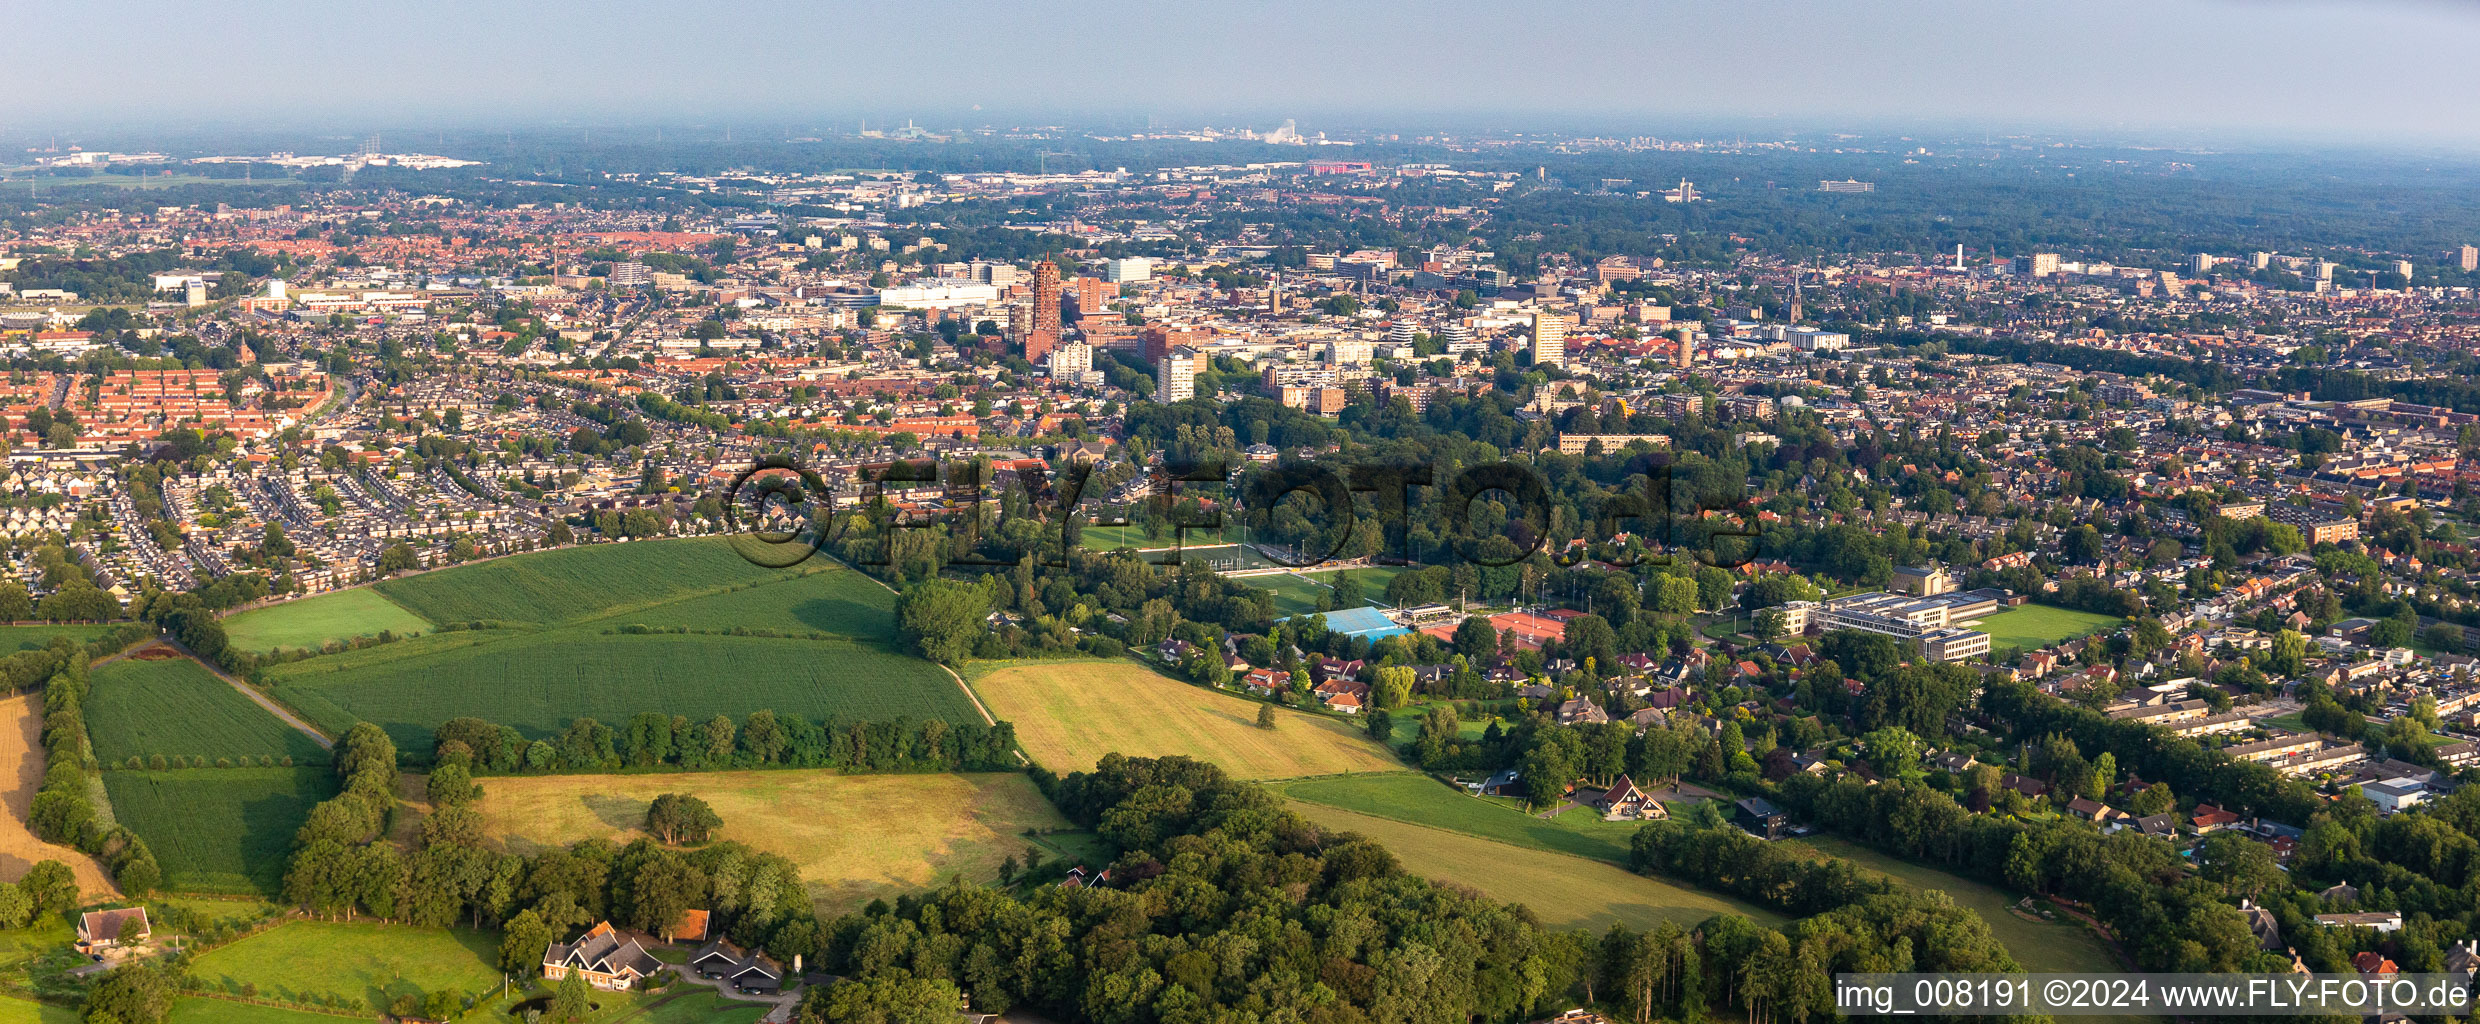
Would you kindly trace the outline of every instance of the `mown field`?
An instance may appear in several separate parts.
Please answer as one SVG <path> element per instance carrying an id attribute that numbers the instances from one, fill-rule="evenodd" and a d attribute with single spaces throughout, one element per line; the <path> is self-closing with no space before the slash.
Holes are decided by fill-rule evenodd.
<path id="1" fill-rule="evenodd" d="M 1594 814 L 1573 811 L 1545 819 L 1528 813 L 1513 799 L 1472 797 L 1424 775 L 1407 774 L 1307 780 L 1286 784 L 1283 792 L 1294 800 L 1460 832 L 1502 843 L 1624 865 L 1629 859 L 1629 843 L 1641 823 L 1604 821 Z"/>
<path id="2" fill-rule="evenodd" d="M 40 624 L 36 625 L 0 625 L 0 656 L 27 650 L 43 648 L 55 637 L 66 637 L 79 644 L 87 643 L 116 627 L 109 624 Z"/>
<path id="3" fill-rule="evenodd" d="M 1127 661 L 1078 660 L 1028 662 L 991 668 L 977 675 L 972 685 L 996 718 L 1014 723 L 1021 747 L 1044 766 L 1059 773 L 1090 769 L 1105 754 L 1115 752 L 1136 756 L 1185 755 L 1219 765 L 1237 778 L 1263 779 L 1403 769 L 1401 762 L 1350 724 L 1278 708 L 1274 731 L 1256 727 L 1259 703 L 1178 681 Z"/>
<path id="4" fill-rule="evenodd" d="M 800 865 L 822 915 L 853 910 L 873 899 L 921 889 L 957 875 L 979 884 L 995 879 L 1000 862 L 1031 845 L 1024 831 L 1063 829 L 1070 825 L 1023 774 L 839 775 L 831 772 L 782 770 L 683 774 L 531 776 L 486 779 L 480 808 L 486 833 L 511 851 L 524 853 L 596 837 L 625 842 L 640 835 L 646 808 L 660 793 L 689 793 L 708 801 L 725 824 L 720 837 L 786 856 Z"/>
<path id="5" fill-rule="evenodd" d="M 1690 928 L 1715 914 L 1736 913 L 1773 927 L 1783 922 L 1783 916 L 1754 905 L 1645 876 L 1599 861 L 1507 844 L 1463 833 L 1294 800 L 1291 809 L 1323 827 L 1362 834 L 1386 847 L 1411 873 L 1472 888 L 1491 898 L 1529 906 L 1547 927 L 1600 933 L 1615 923 L 1640 931 L 1667 922 Z"/>
<path id="6" fill-rule="evenodd" d="M 122 659 L 93 670 L 93 688 L 86 706 L 97 758 L 106 767 L 121 767 L 130 758 L 182 755 L 240 759 L 293 758 L 297 764 L 326 761 L 326 752 L 314 740 L 285 724 L 192 659 L 183 657 L 154 660 Z"/>
<path id="7" fill-rule="evenodd" d="M 79 1024 L 80 1014 L 75 1008 L 35 1002 L 31 1000 L 12 997 L 0 997 L 0 1024 Z M 183 1018 L 181 1024 L 190 1024 L 189 1019 Z"/>
<path id="8" fill-rule="evenodd" d="M 270 667 L 259 676 L 271 694 L 323 729 L 339 734 L 365 719 L 385 727 L 403 750 L 427 751 L 432 730 L 446 719 L 471 715 L 510 725 L 535 738 L 556 735 L 581 716 L 615 724 L 645 710 L 703 718 L 768 710 L 807 717 L 932 718 L 978 722 L 981 717 L 945 671 L 896 647 L 892 592 L 853 570 L 823 559 L 793 571 L 753 567 L 718 539 L 598 545 L 516 556 L 380 583 L 370 598 L 448 626 L 485 622 L 484 629 L 452 629 Z"/>
<path id="9" fill-rule="evenodd" d="M 819 719 L 831 713 L 877 719 L 903 717 L 980 721 L 964 693 L 936 665 L 920 659 L 852 643 L 692 634 L 604 634 L 596 630 L 572 629 L 540 634 L 514 634 L 489 642 L 333 672 L 322 658 L 282 666 L 267 673 L 272 694 L 325 730 L 339 735 L 359 720 L 385 727 L 401 749 L 427 752 L 433 730 L 447 719 L 469 714 L 517 728 L 531 738 L 555 735 L 582 716 L 617 725 L 639 711 L 657 711 L 699 718 L 767 710 Z"/>
<path id="10" fill-rule="evenodd" d="M 498 559 L 379 583 L 374 587 L 391 601 L 436 624 L 480 620 L 552 624 L 624 613 L 734 586 L 778 582 L 796 573 L 846 572 L 818 559 L 795 570 L 765 569 L 745 561 L 722 539 L 701 538 L 573 547 Z"/>
<path id="11" fill-rule="evenodd" d="M 1242 581 L 1256 587 L 1273 591 L 1276 615 L 1287 616 L 1316 612 L 1320 596 L 1330 594 L 1334 579 L 1340 573 L 1347 572 L 1361 585 L 1364 599 L 1360 606 L 1383 605 L 1386 587 L 1393 578 L 1407 570 L 1400 566 L 1373 566 L 1344 570 L 1321 571 L 1248 578 Z"/>
<path id="12" fill-rule="evenodd" d="M 2121 618 L 2044 605 L 2027 603 L 1986 617 L 1970 626 L 1991 634 L 1992 651 L 2010 647 L 2030 652 L 2068 639 L 2120 626 L 2126 621 Z"/>
<path id="13" fill-rule="evenodd" d="M 2123 969 L 2104 945 L 2085 928 L 2064 918 L 2054 922 L 2027 919 L 2009 911 L 2019 898 L 1990 885 L 1939 868 L 1896 858 L 1864 845 L 1839 838 L 1819 835 L 1789 841 L 1821 854 L 1850 861 L 1914 888 L 1942 892 L 1986 921 L 1992 932 L 2026 970 L 2038 972 L 2115 972 Z"/>
<path id="14" fill-rule="evenodd" d="M 211 989 L 237 994 L 245 983 L 264 995 L 290 999 L 312 994 L 342 994 L 364 1006 L 384 1006 L 397 995 L 445 990 L 476 997 L 499 984 L 496 934 L 457 928 L 425 928 L 369 922 L 303 921 L 287 923 L 198 956 L 189 971 Z"/>
<path id="15" fill-rule="evenodd" d="M 255 895 L 276 893 L 295 834 L 313 805 L 335 794 L 334 774 L 326 767 L 204 769 L 180 771 L 110 771 L 102 774 L 116 819 L 145 838 L 164 870 L 167 890 Z"/>
<path id="16" fill-rule="evenodd" d="M 341 641 L 388 632 L 403 636 L 431 631 L 433 624 L 385 597 L 375 589 L 361 586 L 247 611 L 223 619 L 230 643 L 238 649 L 255 652 L 301 648 L 317 649 L 330 641 Z"/>

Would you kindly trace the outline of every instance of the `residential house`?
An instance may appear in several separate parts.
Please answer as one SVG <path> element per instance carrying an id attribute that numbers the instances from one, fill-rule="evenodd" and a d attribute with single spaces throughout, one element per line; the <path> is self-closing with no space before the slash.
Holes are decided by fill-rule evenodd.
<path id="1" fill-rule="evenodd" d="M 2323 927 L 2357 927 L 2368 928 L 2380 933 L 2398 932 L 2402 926 L 2402 916 L 2399 910 L 2387 911 L 2349 912 L 2315 915 L 2315 921 Z"/>
<path id="2" fill-rule="evenodd" d="M 1614 784 L 1593 798 L 1590 805 L 1601 812 L 1606 821 L 1646 820 L 1659 820 L 1667 818 L 1667 812 L 1663 805 L 1635 786 L 1628 776 L 1622 774 Z"/>
<path id="3" fill-rule="evenodd" d="M 144 907 L 128 908 L 81 913 L 76 929 L 76 946 L 80 953 L 91 955 L 102 950 L 143 944 L 151 935 L 151 926 Z"/>
<path id="4" fill-rule="evenodd" d="M 1575 698 L 1562 703 L 1556 710 L 1556 723 L 1563 726 L 1606 723 L 1610 721 L 1609 716 L 1597 703 L 1585 698 Z"/>
<path id="5" fill-rule="evenodd" d="M 607 921 L 597 924 L 572 944 L 553 943 L 547 948 L 542 962 L 543 978 L 554 981 L 563 979 L 572 973 L 582 974 L 593 987 L 611 990 L 624 990 L 662 970 L 664 965 L 649 952 L 638 939 L 625 935 Z"/>
<path id="6" fill-rule="evenodd" d="M 756 951 L 745 951 L 726 940 L 715 940 L 691 955 L 688 966 L 703 978 L 722 981 L 745 994 L 770 994 L 780 990 L 787 975 L 785 966 Z"/>
<path id="7" fill-rule="evenodd" d="M 1787 813 L 1762 797 L 1752 797 L 1738 801 L 1736 805 L 1741 825 L 1752 834 L 1767 840 L 1779 839 L 1789 834 L 1790 827 Z"/>

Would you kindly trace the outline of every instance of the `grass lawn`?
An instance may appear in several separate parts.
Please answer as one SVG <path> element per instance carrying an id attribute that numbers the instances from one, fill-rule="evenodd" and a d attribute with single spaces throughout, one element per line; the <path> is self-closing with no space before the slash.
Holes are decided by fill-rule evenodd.
<path id="1" fill-rule="evenodd" d="M 1186 755 L 1218 765 L 1237 778 L 1263 779 L 1402 769 L 1386 749 L 1346 722 L 1279 709 L 1275 730 L 1256 728 L 1260 703 L 1171 679 L 1132 662 L 1116 660 L 1026 661 L 994 668 L 979 674 L 972 685 L 996 717 L 1013 723 L 1021 746 L 1035 759 L 1059 774 L 1091 769 L 1103 755 L 1114 752 L 1135 756 Z"/>
<path id="2" fill-rule="evenodd" d="M 1825 855 L 1847 860 L 1916 888 L 1943 892 L 1987 922 L 1992 932 L 2029 972 L 2113 972 L 2122 970 L 2106 947 L 2083 926 L 2062 918 L 2059 922 L 2031 921 L 2008 910 L 2019 898 L 1999 888 L 1931 866 L 1896 858 L 1858 843 L 1826 835 L 1786 841 L 1803 845 Z"/>
<path id="3" fill-rule="evenodd" d="M 254 984 L 262 995 L 291 999 L 309 993 L 340 993 L 367 1006 L 382 1006 L 397 995 L 443 989 L 475 997 L 499 984 L 497 934 L 464 929 L 426 928 L 370 922 L 293 921 L 209 952 L 195 959 L 190 973 L 212 987 L 237 994 L 243 983 Z"/>
<path id="4" fill-rule="evenodd" d="M 1290 807 L 1320 826 L 1359 833 L 1381 843 L 1413 874 L 1468 886 L 1493 899 L 1525 904 L 1549 927 L 1581 929 L 1596 935 L 1616 923 L 1641 931 L 1667 921 L 1689 928 L 1717 914 L 1738 913 L 1771 927 L 1783 923 L 1781 915 L 1719 895 L 1677 885 L 1596 861 L 1501 843 L 1468 834 L 1294 800 Z"/>
<path id="5" fill-rule="evenodd" d="M 1334 578 L 1339 572 L 1349 572 L 1361 585 L 1366 605 L 1384 605 L 1385 587 L 1395 577 L 1408 569 L 1402 566 L 1371 566 L 1352 569 L 1294 573 L 1282 575 L 1248 578 L 1241 581 L 1253 586 L 1273 591 L 1276 614 L 1280 617 L 1316 612 L 1320 595 L 1330 593 Z"/>
<path id="6" fill-rule="evenodd" d="M 177 896 L 153 898 L 147 901 L 150 907 L 178 909 L 196 915 L 202 919 L 217 923 L 258 919 L 276 910 L 275 905 L 256 899 L 227 899 Z"/>
<path id="7" fill-rule="evenodd" d="M 2294 711 L 2277 717 L 2261 720 L 2259 725 L 2299 732 L 2314 732 L 2305 722 L 2303 712 Z"/>
<path id="8" fill-rule="evenodd" d="M 93 670 L 93 690 L 86 707 L 97 760 L 107 767 L 119 767 L 132 757 L 186 755 L 236 759 L 293 758 L 296 763 L 326 762 L 327 752 L 305 734 L 290 727 L 192 659 L 181 657 L 152 660 L 122 659 Z"/>
<path id="9" fill-rule="evenodd" d="M 352 1019 L 367 1019 L 370 1015 L 366 1012 L 346 1016 L 197 996 L 188 996 L 175 999 L 170 1018 L 178 1024 L 333 1024 Z"/>
<path id="10" fill-rule="evenodd" d="M 85 644 L 115 627 L 109 624 L 46 624 L 42 625 L 0 625 L 0 655 L 45 647 L 53 637 L 66 637 L 77 643 Z"/>
<path id="11" fill-rule="evenodd" d="M 246 611 L 222 620 L 233 647 L 258 653 L 283 648 L 318 648 L 330 641 L 342 641 L 387 631 L 401 636 L 429 632 L 434 624 L 389 600 L 374 588 L 358 587 Z"/>
<path id="12" fill-rule="evenodd" d="M 1296 801 L 1335 807 L 1360 814 L 1392 819 L 1461 832 L 1507 844 L 1624 865 L 1629 858 L 1629 844 L 1641 823 L 1604 821 L 1591 814 L 1572 812 L 1545 819 L 1525 812 L 1515 799 L 1473 797 L 1426 776 L 1407 773 L 1391 775 L 1308 780 L 1286 784 L 1283 792 Z"/>
<path id="13" fill-rule="evenodd" d="M 1983 618 L 1966 626 L 1990 633 L 1992 651 L 2011 647 L 2025 652 L 2047 647 L 2065 640 L 2121 626 L 2126 621 L 2121 618 L 2044 605 L 2027 603 Z"/>
<path id="14" fill-rule="evenodd" d="M 711 989 L 697 986 L 674 986 L 675 991 L 667 991 L 639 1015 L 630 1019 L 631 1024 L 756 1024 L 770 1009 L 772 1005 L 726 999 Z"/>
<path id="15" fill-rule="evenodd" d="M 81 1018 L 78 1009 L 13 997 L 0 997 L 0 1024 L 78 1024 Z M 190 1024 L 189 1018 L 183 1018 L 183 1024 Z"/>
<path id="16" fill-rule="evenodd" d="M 252 895 L 276 893 L 294 837 L 312 806 L 337 792 L 333 772 L 323 767 L 198 769 L 182 771 L 113 771 L 102 773 L 116 819 L 142 836 L 160 861 L 169 891 Z"/>
<path id="17" fill-rule="evenodd" d="M 826 771 L 779 770 L 645 775 L 565 775 L 485 778 L 480 806 L 486 832 L 515 853 L 597 837 L 625 842 L 638 836 L 650 800 L 663 793 L 692 793 L 711 804 L 725 824 L 719 837 L 785 856 L 800 865 L 822 915 L 854 910 L 874 898 L 923 889 L 958 873 L 976 883 L 996 879 L 1000 862 L 1033 844 L 1022 833 L 1070 826 L 1022 773 L 841 775 Z"/>

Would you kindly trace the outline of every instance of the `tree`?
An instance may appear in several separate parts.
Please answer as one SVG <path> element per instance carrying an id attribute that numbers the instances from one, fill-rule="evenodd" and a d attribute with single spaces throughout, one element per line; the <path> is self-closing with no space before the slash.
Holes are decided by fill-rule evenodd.
<path id="1" fill-rule="evenodd" d="M 1261 703 L 1256 722 L 1258 729 L 1272 730 L 1276 728 L 1276 717 L 1271 703 Z"/>
<path id="2" fill-rule="evenodd" d="M 1372 695 L 1376 709 L 1383 711 L 1390 711 L 1404 706 L 1410 701 L 1416 677 L 1415 670 L 1409 666 L 1387 666 L 1376 670 Z"/>
<path id="3" fill-rule="evenodd" d="M 797 1012 L 798 1024 L 952 1024 L 964 999 L 954 982 L 943 979 L 917 978 L 903 972 L 868 979 L 840 981 L 828 987 L 810 989 Z"/>
<path id="4" fill-rule="evenodd" d="M 964 583 L 933 578 L 908 586 L 898 599 L 896 609 L 899 628 L 905 640 L 925 657 L 951 667 L 961 665 L 983 632 L 983 620 L 990 612 L 987 594 L 982 588 Z"/>
<path id="5" fill-rule="evenodd" d="M 693 795 L 668 793 L 657 797 L 648 808 L 646 819 L 646 829 L 670 845 L 704 843 L 722 823 L 719 817 L 705 801 Z"/>
<path id="6" fill-rule="evenodd" d="M 554 1024 L 573 1024 L 584 1019 L 593 1009 L 590 989 L 583 973 L 571 971 L 560 981 L 545 1017 Z"/>
<path id="7" fill-rule="evenodd" d="M 164 1024 L 168 1019 L 176 987 L 169 970 L 152 962 L 134 962 L 115 969 L 96 984 L 89 994 L 84 1017 L 91 1024 L 109 1020 L 127 1024 Z"/>
<path id="8" fill-rule="evenodd" d="M 481 794 L 481 788 L 472 778 L 470 770 L 462 765 L 450 763 L 436 766 L 426 779 L 426 795 L 435 806 L 449 806 L 463 804 L 478 798 Z"/>
<path id="9" fill-rule="evenodd" d="M 2304 671 L 2307 646 L 2306 638 L 2297 631 L 2286 628 L 2278 631 L 2272 639 L 2270 655 L 2265 668 L 2269 674 L 2279 677 L 2297 676 Z"/>
<path id="10" fill-rule="evenodd" d="M 1777 609 L 1768 608 L 1758 612 L 1754 618 L 1755 635 L 1762 641 L 1771 641 L 1781 636 L 1786 632 L 1787 622 L 1785 613 Z"/>
<path id="11" fill-rule="evenodd" d="M 550 928 L 534 910 L 527 909 L 510 918 L 503 927 L 503 938 L 499 953 L 499 968 L 507 975 L 530 976 L 539 969 L 548 946 L 553 938 Z"/>

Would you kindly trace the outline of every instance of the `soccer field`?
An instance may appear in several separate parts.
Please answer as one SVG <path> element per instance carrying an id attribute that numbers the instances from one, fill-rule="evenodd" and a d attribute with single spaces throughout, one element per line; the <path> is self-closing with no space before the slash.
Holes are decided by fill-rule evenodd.
<path id="1" fill-rule="evenodd" d="M 1989 616 L 1967 626 L 1991 634 L 1991 650 L 1996 651 L 2011 647 L 2023 651 L 2038 650 L 2069 639 L 2116 628 L 2124 624 L 2125 619 L 2051 606 L 2027 603 Z"/>

